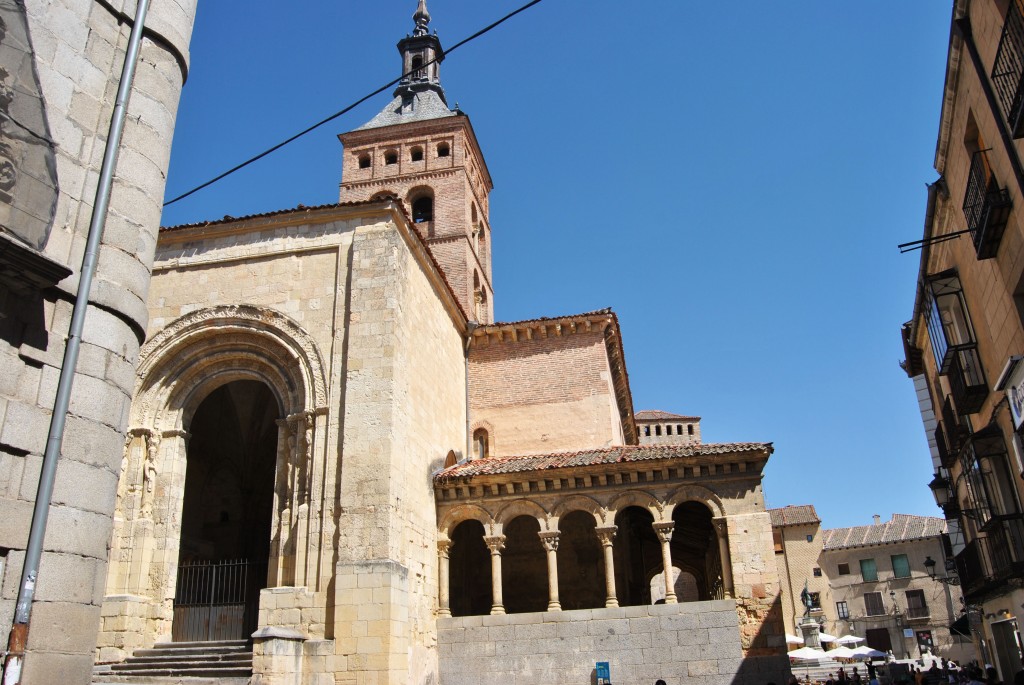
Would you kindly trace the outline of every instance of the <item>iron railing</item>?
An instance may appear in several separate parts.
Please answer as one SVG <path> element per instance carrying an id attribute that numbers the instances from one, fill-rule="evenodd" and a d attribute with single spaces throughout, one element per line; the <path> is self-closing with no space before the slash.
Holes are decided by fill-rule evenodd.
<path id="1" fill-rule="evenodd" d="M 1014 138 L 1024 137 L 1024 74 L 1024 19 L 1016 0 L 1010 0 L 993 67 L 991 78 L 1004 115 Z"/>
<path id="2" fill-rule="evenodd" d="M 976 344 L 958 346 L 953 353 L 948 376 L 952 397 L 955 404 L 957 413 L 962 416 L 978 412 L 981 408 L 988 395 L 988 390 L 977 349 Z"/>
<path id="3" fill-rule="evenodd" d="M 1013 514 L 991 518 L 985 526 L 985 537 L 980 537 L 968 543 L 962 553 L 956 557 L 957 570 L 960 577 L 965 596 L 970 601 L 995 589 L 1005 587 L 1008 580 L 1012 578 L 1024 578 L 1024 515 Z"/>
<path id="4" fill-rule="evenodd" d="M 963 209 L 975 246 L 978 259 L 987 259 L 995 256 L 1008 219 L 1011 203 L 1008 191 L 1000 188 L 990 168 L 986 150 L 978 150 L 973 154 L 964 198 Z"/>
<path id="5" fill-rule="evenodd" d="M 230 560 L 190 562 L 180 565 L 178 570 L 171 639 L 176 642 L 248 639 L 257 628 L 259 591 L 264 585 L 267 567 L 267 561 Z"/>
<path id="6" fill-rule="evenodd" d="M 908 619 L 913 619 L 928 618 L 930 615 L 929 609 L 927 605 L 923 606 L 917 607 L 908 607 L 906 610 L 906 615 Z"/>

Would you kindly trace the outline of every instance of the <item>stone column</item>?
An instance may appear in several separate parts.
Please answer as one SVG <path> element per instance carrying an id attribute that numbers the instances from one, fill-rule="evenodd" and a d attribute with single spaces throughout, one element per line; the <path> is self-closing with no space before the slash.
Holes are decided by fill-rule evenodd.
<path id="1" fill-rule="evenodd" d="M 726 599 L 730 599 L 734 597 L 731 555 L 729 550 L 728 531 L 727 521 L 725 517 L 713 518 L 712 523 L 715 529 L 717 535 L 723 584 L 723 594 Z"/>
<path id="2" fill-rule="evenodd" d="M 449 540 L 438 540 L 438 547 L 439 575 L 439 610 L 438 615 L 441 617 L 451 617 L 450 604 L 449 552 L 453 543 Z"/>
<path id="3" fill-rule="evenodd" d="M 618 527 L 613 525 L 608 527 L 599 527 L 594 529 L 603 547 L 605 565 L 606 607 L 619 607 L 616 593 L 613 548 L 613 541 Z"/>
<path id="4" fill-rule="evenodd" d="M 491 615 L 502 615 L 506 613 L 503 606 L 502 589 L 501 554 L 504 547 L 505 537 L 504 535 L 485 537 L 484 540 L 490 550 L 491 554 L 492 588 L 492 602 Z"/>
<path id="5" fill-rule="evenodd" d="M 674 522 L 663 522 L 651 524 L 661 543 L 665 589 L 666 590 L 665 599 L 665 604 L 677 604 L 677 599 L 674 589 L 673 567 L 672 565 L 670 545 L 674 528 Z"/>
<path id="6" fill-rule="evenodd" d="M 548 611 L 561 611 L 558 590 L 557 554 L 560 531 L 553 531 L 547 532 L 543 531 L 538 533 L 542 543 L 546 551 L 547 558 L 549 597 L 549 602 L 547 608 Z"/>

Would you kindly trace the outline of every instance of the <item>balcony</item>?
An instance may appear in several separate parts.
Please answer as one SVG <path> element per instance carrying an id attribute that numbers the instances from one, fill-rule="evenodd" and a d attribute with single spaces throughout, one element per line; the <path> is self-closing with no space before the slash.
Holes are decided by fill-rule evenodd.
<path id="1" fill-rule="evenodd" d="M 968 228 L 972 236 L 978 259 L 987 259 L 995 257 L 1009 216 L 1011 201 L 1007 190 L 999 188 L 998 183 L 992 173 L 986 150 L 979 150 L 973 154 L 963 206 Z"/>
<path id="2" fill-rule="evenodd" d="M 1024 137 L 1024 21 L 1015 1 L 1010 1 L 992 72 L 992 82 L 1008 125 L 1014 138 Z"/>
<path id="3" fill-rule="evenodd" d="M 975 344 L 959 346 L 953 351 L 948 376 L 953 401 L 958 415 L 965 416 L 979 411 L 988 395 L 989 391 L 984 376 Z"/>
<path id="4" fill-rule="evenodd" d="M 1010 578 L 1024 578 L 1024 515 L 1013 514 L 991 518 L 985 526 L 985 536 L 972 540 L 956 558 L 957 571 L 960 577 L 965 597 L 970 601 L 981 599 L 992 591 L 1005 588 Z"/>

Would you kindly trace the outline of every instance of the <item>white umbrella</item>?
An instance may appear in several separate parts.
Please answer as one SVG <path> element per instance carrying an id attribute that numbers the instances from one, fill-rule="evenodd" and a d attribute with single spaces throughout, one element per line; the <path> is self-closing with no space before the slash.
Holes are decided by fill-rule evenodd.
<path id="1" fill-rule="evenodd" d="M 841 636 L 834 641 L 841 645 L 850 644 L 855 644 L 861 642 L 863 642 L 865 638 L 860 637 L 853 635 L 847 635 Z"/>
<path id="2" fill-rule="evenodd" d="M 820 641 L 825 642 L 835 642 L 838 638 L 829 634 L 824 632 L 820 632 L 819 637 Z"/>
<path id="3" fill-rule="evenodd" d="M 803 644 L 804 640 L 800 637 L 786 633 L 788 634 L 785 635 L 787 644 Z"/>
<path id="4" fill-rule="evenodd" d="M 865 645 L 856 648 L 852 650 L 854 654 L 857 658 L 882 658 L 887 655 L 883 652 L 871 648 Z"/>
<path id="5" fill-rule="evenodd" d="M 839 646 L 825 652 L 825 656 L 835 659 L 836 658 L 848 659 L 853 658 L 856 656 L 855 652 L 850 648 L 843 646 Z"/>
<path id="6" fill-rule="evenodd" d="M 825 652 L 809 647 L 804 647 L 788 652 L 787 656 L 791 659 L 811 660 L 825 658 Z"/>

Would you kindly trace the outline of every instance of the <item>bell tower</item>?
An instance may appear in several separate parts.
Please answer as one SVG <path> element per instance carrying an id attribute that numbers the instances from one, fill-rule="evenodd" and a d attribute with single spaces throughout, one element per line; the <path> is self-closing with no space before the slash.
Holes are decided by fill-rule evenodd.
<path id="1" fill-rule="evenodd" d="M 414 16 L 414 32 L 397 42 L 402 61 L 402 78 L 393 94 L 393 100 L 364 126 L 338 136 L 344 147 L 340 202 L 364 201 L 392 194 L 403 200 L 417 229 L 446 276 L 469 319 L 488 324 L 493 322 L 493 294 L 491 264 L 491 229 L 489 221 L 489 193 L 494 187 L 468 115 L 459 110 L 449 109 L 438 71 L 445 55 L 438 36 L 427 29 L 431 19 L 424 0 L 420 0 Z"/>

